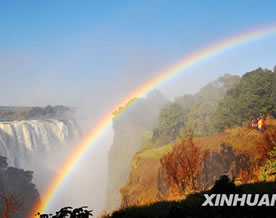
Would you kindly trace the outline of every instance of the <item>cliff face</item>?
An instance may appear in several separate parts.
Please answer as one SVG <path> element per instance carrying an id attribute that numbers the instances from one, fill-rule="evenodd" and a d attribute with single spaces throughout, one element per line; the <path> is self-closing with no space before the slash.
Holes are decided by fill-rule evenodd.
<path id="1" fill-rule="evenodd" d="M 256 163 L 263 161 L 272 145 L 276 146 L 274 142 L 269 142 L 268 138 L 275 138 L 275 134 L 250 128 L 244 122 L 249 122 L 252 116 L 258 116 L 267 112 L 271 113 L 273 106 L 270 96 L 273 91 L 269 78 L 274 76 L 272 72 L 268 70 L 259 69 L 248 73 L 241 78 L 237 76 L 225 75 L 204 87 L 194 95 L 184 95 L 178 98 L 160 112 L 158 127 L 151 132 L 147 122 L 147 118 L 154 120 L 152 114 L 144 113 L 142 107 L 133 113 L 124 113 L 125 117 L 114 123 L 115 136 L 114 143 L 111 149 L 110 168 L 116 176 L 109 176 L 114 180 L 109 187 L 117 182 L 109 196 L 114 197 L 115 208 L 119 206 L 118 189 L 120 188 L 122 207 L 141 205 L 162 200 L 177 199 L 192 191 L 210 186 L 222 175 L 227 173 L 230 178 L 239 177 L 241 183 L 257 181 L 259 177 L 256 168 Z M 151 140 L 139 140 L 138 134 L 145 130 L 152 134 Z M 255 92 L 260 78 L 267 85 L 263 93 Z M 188 141 L 179 139 L 192 132 L 195 137 Z M 266 124 L 271 129 L 273 124 L 266 118 Z M 135 154 L 130 172 L 131 155 Z M 165 151 L 170 148 L 172 152 L 167 155 Z M 155 106 L 155 102 L 150 100 L 149 105 Z M 166 145 L 173 142 L 176 146 Z M 143 141 L 147 141 L 140 150 Z M 116 166 L 121 161 L 122 166 Z M 265 73 L 266 79 L 262 79 Z M 127 182 L 127 176 L 129 171 L 129 177 Z M 264 107 L 257 107 L 264 104 Z M 122 154 L 127 155 L 121 158 Z M 136 134 L 132 132 L 136 130 Z"/>
<path id="2" fill-rule="evenodd" d="M 150 203 L 156 202 L 168 198 L 170 188 L 169 185 L 164 178 L 166 174 L 160 167 L 160 159 L 163 154 L 167 153 L 171 150 L 172 146 L 164 146 L 164 147 L 147 150 L 143 152 L 136 154 L 133 159 L 132 162 L 131 170 L 127 184 L 120 189 L 121 195 L 122 207 L 127 207 L 131 206 L 144 205 Z"/>
<path id="3" fill-rule="evenodd" d="M 121 187 L 125 185 L 128 179 L 131 166 L 131 160 L 134 155 L 151 135 L 151 130 L 157 126 L 157 122 L 160 111 L 169 102 L 157 91 L 155 91 L 144 99 L 140 99 L 130 107 L 119 117 L 113 122 L 114 136 L 113 142 L 108 155 L 108 182 L 106 192 L 106 198 L 105 211 L 112 211 L 120 207 L 121 203 L 121 198 L 120 191 Z"/>
<path id="4" fill-rule="evenodd" d="M 137 128 L 128 124 L 128 128 L 119 127 L 116 132 L 113 144 L 109 152 L 108 165 L 108 183 L 107 190 L 106 205 L 105 210 L 110 211 L 120 207 L 121 199 L 119 190 L 127 181 L 130 169 L 130 164 L 131 158 L 140 147 L 143 144 L 142 139 L 137 136 L 135 132 Z M 127 137 L 120 137 L 124 135 Z"/>
<path id="5" fill-rule="evenodd" d="M 249 163 L 256 163 L 259 157 L 258 148 L 264 142 L 263 133 L 259 131 L 245 127 L 238 127 L 233 129 L 229 129 L 222 133 L 204 137 L 199 137 L 194 139 L 195 143 L 204 151 L 208 150 L 209 151 L 204 163 L 205 163 L 198 179 L 198 184 L 200 188 L 207 186 L 213 185 L 216 180 L 222 175 L 228 174 L 230 178 L 236 177 L 236 183 L 241 184 L 245 182 L 239 176 L 241 171 Z M 173 150 L 174 146 L 173 144 L 161 147 L 149 149 L 136 153 L 131 162 L 131 169 L 127 183 L 121 188 L 121 206 L 123 207 L 140 206 L 164 200 L 173 200 L 183 198 L 183 195 L 175 195 L 170 184 L 166 170 L 161 166 L 160 161 L 161 157 Z M 269 126 L 276 125 L 275 120 L 273 122 L 267 122 Z M 252 177 L 254 183 L 258 180 L 258 175 L 257 178 Z M 258 171 L 249 171 L 254 175 Z"/>

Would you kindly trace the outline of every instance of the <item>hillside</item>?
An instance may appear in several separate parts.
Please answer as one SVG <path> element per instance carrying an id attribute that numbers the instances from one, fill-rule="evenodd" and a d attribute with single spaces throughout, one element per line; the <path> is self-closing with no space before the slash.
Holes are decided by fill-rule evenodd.
<path id="1" fill-rule="evenodd" d="M 243 169 L 250 170 L 247 165 L 257 164 L 263 156 L 259 149 L 266 143 L 264 137 L 265 133 L 245 126 L 226 130 L 221 133 L 209 136 L 194 138 L 194 142 L 200 149 L 202 152 L 208 150 L 209 154 L 205 161 L 206 164 L 209 160 L 209 165 L 208 169 L 202 169 L 200 177 L 198 180 L 199 185 L 199 189 L 212 185 L 221 175 L 226 174 L 230 176 L 230 178 L 236 177 L 236 183 L 238 184 L 250 182 L 259 182 L 259 175 L 256 168 L 256 172 L 251 172 L 252 178 L 244 178 L 241 174 Z M 173 150 L 174 144 L 170 144 L 162 147 L 149 149 L 137 153 L 132 160 L 132 167 L 127 184 L 121 188 L 121 206 L 124 207 L 143 205 L 163 200 L 176 199 L 184 197 L 182 193 L 172 193 L 172 189 L 174 188 L 167 178 L 165 169 L 161 167 L 161 158 Z M 276 119 L 267 118 L 267 125 L 274 129 L 274 141 L 276 134 Z M 254 178 L 254 173 L 258 174 Z"/>
<path id="2" fill-rule="evenodd" d="M 230 206 L 232 207 L 223 206 L 225 207 L 209 207 L 211 206 L 203 207 L 201 206 L 205 200 L 204 194 L 225 193 L 230 189 L 231 193 L 242 194 L 260 194 L 261 197 L 263 194 L 267 194 L 271 197 L 272 194 L 276 193 L 276 183 L 274 182 L 253 183 L 249 184 L 241 185 L 234 187 L 229 183 L 221 187 L 224 190 L 219 190 L 217 191 L 213 189 L 196 193 L 189 194 L 186 198 L 182 200 L 172 201 L 163 201 L 151 204 L 140 206 L 135 206 L 122 209 L 123 210 L 116 211 L 112 214 L 103 217 L 114 217 L 112 218 L 121 217 L 119 218 L 135 217 L 139 218 L 144 217 L 188 217 L 186 218 L 195 217 L 208 217 L 212 218 L 217 217 L 227 217 L 231 218 L 242 217 L 257 217 L 255 218 L 264 217 L 275 217 L 275 207 L 266 207 L 264 206 L 260 207 L 254 206 L 236 207 Z"/>
<path id="3" fill-rule="evenodd" d="M 138 119 L 133 116 L 127 117 L 130 113 L 123 119 L 131 122 L 126 123 L 121 122 L 115 129 L 115 136 L 116 144 L 124 146 L 116 150 L 118 159 L 113 159 L 112 173 L 117 172 L 116 185 L 113 189 L 117 192 L 116 203 L 118 209 L 120 200 L 122 208 L 144 205 L 161 201 L 176 200 L 184 199 L 190 193 L 210 188 L 221 176 L 226 174 L 238 184 L 243 184 L 264 181 L 271 181 L 275 179 L 274 173 L 276 153 L 273 149 L 276 145 L 276 116 L 275 112 L 276 92 L 276 72 L 266 69 L 259 68 L 250 72 L 245 73 L 242 77 L 237 76 L 225 75 L 201 88 L 199 92 L 193 95 L 185 95 L 178 97 L 172 102 L 166 102 L 155 117 L 155 124 L 150 127 L 144 126 L 140 128 L 131 128 L 133 124 L 140 123 L 147 115 L 147 111 L 140 108 L 145 113 Z M 261 130 L 252 127 L 252 120 L 258 120 L 266 126 Z M 133 141 L 128 137 L 141 135 L 141 131 L 145 133 L 142 141 Z M 123 176 L 118 177 L 118 163 L 125 168 Z M 130 163 L 127 168 L 122 162 L 126 156 Z M 139 131 L 129 133 L 130 129 Z M 131 152 L 124 152 L 134 147 Z M 118 194 L 120 188 L 120 199 Z M 112 196 L 109 192 L 108 197 Z"/>

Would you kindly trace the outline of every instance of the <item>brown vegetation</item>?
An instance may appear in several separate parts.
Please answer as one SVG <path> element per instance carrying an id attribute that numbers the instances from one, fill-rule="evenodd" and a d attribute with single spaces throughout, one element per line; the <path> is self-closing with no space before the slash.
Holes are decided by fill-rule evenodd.
<path id="1" fill-rule="evenodd" d="M 19 211 L 23 205 L 23 192 L 16 194 L 7 192 L 7 194 L 3 189 L 1 193 L 0 192 L 1 205 L 0 212 L 0 216 L 4 218 L 10 218 L 14 216 L 12 215 L 18 214 Z"/>
<path id="2" fill-rule="evenodd" d="M 168 175 L 167 180 L 170 185 L 173 191 L 182 194 L 188 190 L 196 190 L 198 187 L 197 180 L 200 173 L 201 168 L 206 157 L 207 153 L 200 150 L 195 144 L 191 136 L 187 139 L 183 140 L 173 148 L 173 150 L 168 154 L 164 156 L 160 159 L 161 164 L 161 168 L 165 168 Z"/>
<path id="3" fill-rule="evenodd" d="M 188 138 L 177 143 L 157 148 L 148 149 L 140 152 L 135 155 L 132 162 L 133 166 L 129 177 L 129 181 L 121 190 L 123 207 L 146 205 L 150 203 L 166 200 L 178 200 L 184 198 L 191 192 L 206 189 L 214 184 L 215 181 L 219 179 L 221 175 L 228 175 L 230 179 L 235 179 L 235 184 L 242 184 L 260 182 L 260 172 L 266 161 L 267 153 L 275 146 L 276 124 L 276 120 L 269 117 L 266 118 L 266 129 L 260 131 L 256 129 L 250 128 L 246 125 L 227 130 L 222 133 L 203 137 Z"/>
<path id="4" fill-rule="evenodd" d="M 269 152 L 271 152 L 276 145 L 276 125 L 272 125 L 274 124 L 272 119 L 269 117 L 268 116 L 268 121 L 269 125 L 267 126 L 265 130 L 262 131 L 260 136 L 257 142 L 258 145 L 257 150 L 260 155 L 259 160 L 261 163 L 269 158 Z"/>
<path id="5" fill-rule="evenodd" d="M 236 181 L 240 182 L 242 184 L 250 183 L 255 182 L 259 180 L 259 166 L 252 164 L 254 163 L 248 162 L 250 163 L 245 163 L 245 166 L 242 167 L 238 176 L 236 179 Z"/>

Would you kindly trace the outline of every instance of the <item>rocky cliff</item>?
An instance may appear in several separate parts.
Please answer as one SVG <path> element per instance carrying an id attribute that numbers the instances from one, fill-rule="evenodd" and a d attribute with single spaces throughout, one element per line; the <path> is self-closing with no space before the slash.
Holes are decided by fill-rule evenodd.
<path id="1" fill-rule="evenodd" d="M 145 98 L 140 99 L 130 107 L 120 116 L 113 122 L 114 136 L 113 142 L 108 155 L 108 181 L 106 195 L 106 200 L 105 211 L 111 211 L 120 207 L 121 201 L 120 189 L 127 182 L 131 166 L 131 160 L 135 153 L 140 150 L 142 145 L 144 145 L 147 138 L 151 136 L 152 129 L 156 127 L 158 118 L 161 108 L 168 104 L 168 101 L 161 95 L 159 91 L 154 91 Z"/>
<path id="2" fill-rule="evenodd" d="M 245 169 L 249 170 L 248 164 L 253 163 L 257 163 L 259 156 L 258 149 L 260 145 L 265 144 L 264 134 L 256 130 L 245 127 L 236 127 L 238 128 L 231 129 L 219 134 L 203 137 L 194 138 L 195 143 L 204 151 L 208 150 L 208 154 L 205 160 L 204 168 L 202 170 L 198 179 L 198 183 L 201 188 L 215 184 L 214 183 L 221 175 L 228 174 L 230 178 L 236 177 L 236 184 L 242 184 L 247 179 L 247 183 L 250 179 L 259 179 L 254 176 L 257 171 L 250 171 L 251 175 L 246 178 L 239 177 L 241 170 Z M 122 208 L 134 206 L 139 206 L 164 200 L 175 200 L 183 197 L 183 195 L 180 196 L 172 194 L 172 188 L 168 181 L 168 175 L 164 168 L 161 168 L 160 159 L 173 150 L 175 144 L 170 144 L 162 147 L 143 150 L 135 154 L 131 163 L 131 168 L 128 180 L 125 185 L 121 187 L 121 204 Z M 269 121 L 268 126 L 276 125 L 276 120 Z"/>
<path id="3" fill-rule="evenodd" d="M 138 153 L 133 157 L 131 166 L 131 170 L 128 181 L 120 190 L 121 194 L 121 206 L 124 207 L 143 205 L 159 201 L 168 197 L 169 191 L 169 184 L 167 184 L 163 178 L 165 174 L 160 168 L 160 159 L 162 155 L 167 153 L 172 150 L 172 146 L 168 145 L 163 147 L 151 149 Z"/>

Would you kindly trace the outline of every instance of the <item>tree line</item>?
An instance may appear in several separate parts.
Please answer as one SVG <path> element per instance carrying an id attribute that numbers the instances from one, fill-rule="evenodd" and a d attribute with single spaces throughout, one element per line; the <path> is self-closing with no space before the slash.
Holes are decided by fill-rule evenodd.
<path id="1" fill-rule="evenodd" d="M 160 112 L 157 128 L 153 130 L 152 143 L 153 147 L 165 145 L 192 132 L 194 136 L 203 136 L 218 133 L 228 128 L 241 125 L 245 122 L 250 121 L 256 117 L 268 114 L 275 118 L 276 116 L 276 66 L 273 71 L 266 69 L 259 68 L 245 74 L 241 77 L 227 74 L 210 83 L 204 87 L 197 93 L 193 95 L 185 95 L 178 97 Z"/>

